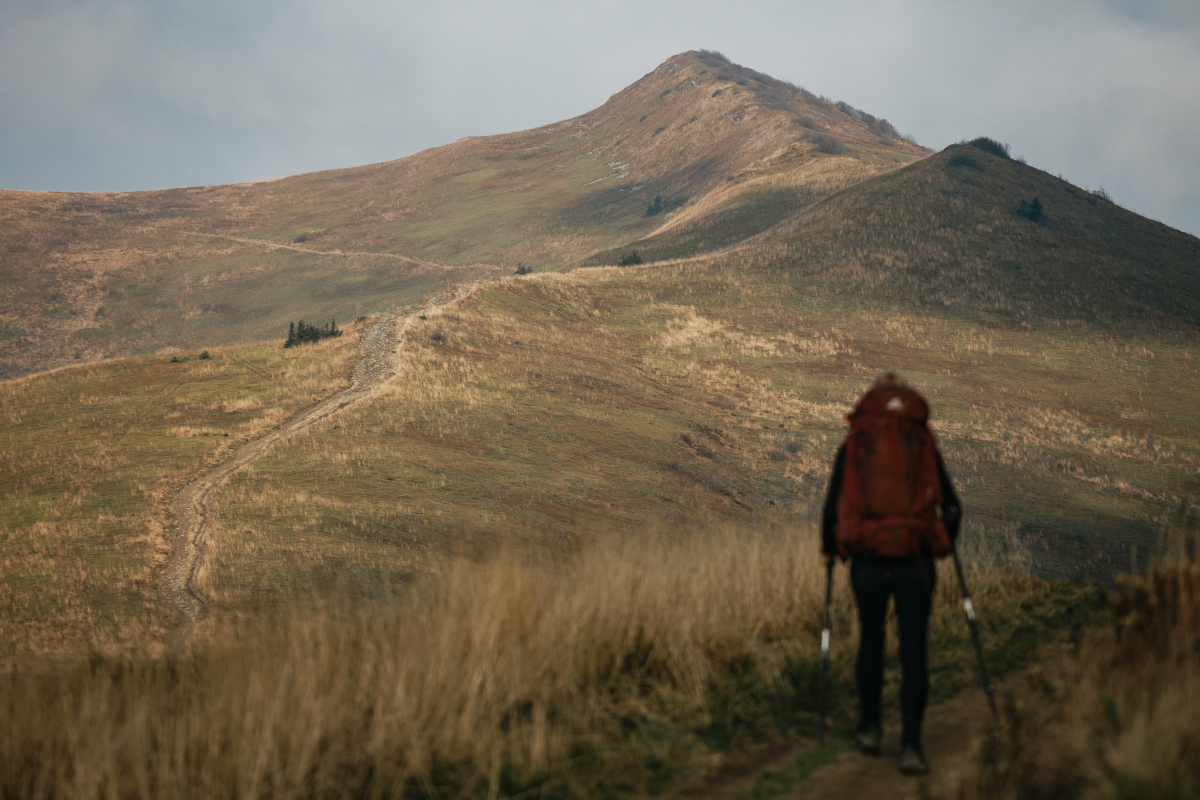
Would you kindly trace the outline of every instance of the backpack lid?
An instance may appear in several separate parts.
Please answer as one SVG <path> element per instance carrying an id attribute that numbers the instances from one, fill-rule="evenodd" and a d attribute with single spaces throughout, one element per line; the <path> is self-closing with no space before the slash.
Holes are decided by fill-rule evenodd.
<path id="1" fill-rule="evenodd" d="M 926 402 L 922 396 L 910 388 L 899 385 L 881 385 L 871 389 L 862 397 L 854 409 L 847 417 L 851 430 L 856 430 L 865 419 L 886 415 L 894 415 L 914 422 L 923 423 L 927 422 L 929 410 Z"/>

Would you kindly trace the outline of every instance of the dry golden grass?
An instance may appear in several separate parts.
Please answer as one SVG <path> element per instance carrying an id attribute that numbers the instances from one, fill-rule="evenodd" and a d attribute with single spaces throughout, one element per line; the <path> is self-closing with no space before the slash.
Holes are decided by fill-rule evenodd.
<path id="1" fill-rule="evenodd" d="M 456 559 L 436 577 L 399 592 L 383 585 L 374 600 L 351 596 L 296 604 L 277 616 L 211 625 L 181 658 L 101 657 L 32 661 L 0 673 L 0 793 L 26 798 L 115 796 L 272 797 L 512 796 L 522 791 L 577 798 L 660 791 L 679 775 L 701 775 L 715 753 L 763 739 L 811 733 L 816 702 L 823 581 L 810 525 L 732 525 L 715 520 L 707 533 L 667 528 L 631 536 L 600 536 L 558 554 L 508 550 L 482 563 Z M 1005 571 L 970 572 L 991 658 L 1006 652 L 1016 664 L 1027 651 L 1028 630 L 1061 623 L 1055 611 L 1023 629 L 1005 622 L 1015 607 L 1054 609 L 1054 595 L 1043 586 Z M 944 576 L 933 624 L 935 682 L 944 695 L 969 682 L 970 651 L 951 582 Z M 849 725 L 855 622 L 844 570 L 838 570 L 833 666 L 835 725 Z"/>
<path id="2" fill-rule="evenodd" d="M 975 757 L 974 768 L 952 794 L 959 798 L 1190 798 L 1200 793 L 1200 756 L 1194 744 L 1200 739 L 1200 613 L 1200 538 L 1195 521 L 1187 518 L 1185 508 L 1184 526 L 1176 530 L 1175 546 L 1143 576 L 1123 576 L 1109 602 L 1115 624 L 1093 632 L 1083 643 L 1067 675 L 1034 673 L 1038 700 L 1030 705 L 1007 704 L 1004 729 L 987 740 Z"/>

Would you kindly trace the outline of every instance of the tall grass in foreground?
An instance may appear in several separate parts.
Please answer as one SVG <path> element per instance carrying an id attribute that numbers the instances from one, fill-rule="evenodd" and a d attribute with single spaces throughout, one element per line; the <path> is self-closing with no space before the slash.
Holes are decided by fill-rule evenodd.
<path id="1" fill-rule="evenodd" d="M 785 530 L 733 524 L 686 536 L 674 533 L 588 545 L 559 561 L 509 554 L 481 563 L 460 561 L 438 576 L 387 599 L 354 605 L 327 602 L 293 610 L 272 623 L 259 621 L 208 631 L 185 657 L 160 659 L 97 656 L 17 666 L 0 675 L 0 795 L 7 797 L 301 797 L 495 796 L 520 793 L 579 797 L 661 790 L 679 772 L 701 773 L 706 756 L 758 740 L 814 730 L 823 580 L 811 525 Z M 843 583 L 835 592 L 834 694 L 849 703 L 855 633 L 851 595 Z M 995 609 L 1044 585 L 996 570 L 971 576 L 980 609 Z M 968 646 L 950 580 L 942 579 L 933 635 Z M 845 725 L 849 714 L 840 704 L 834 718 Z"/>
<path id="2" fill-rule="evenodd" d="M 1121 576 L 1109 600 L 1114 623 L 1095 631 L 1083 641 L 1073 673 L 1042 684 L 1040 702 L 1030 708 L 1008 703 L 1001 732 L 987 738 L 976 755 L 974 768 L 951 795 L 966 800 L 980 797 L 1031 800 L 1039 798 L 1192 798 L 1200 796 L 1200 563 L 1196 558 L 1200 538 L 1191 527 L 1145 576 Z"/>

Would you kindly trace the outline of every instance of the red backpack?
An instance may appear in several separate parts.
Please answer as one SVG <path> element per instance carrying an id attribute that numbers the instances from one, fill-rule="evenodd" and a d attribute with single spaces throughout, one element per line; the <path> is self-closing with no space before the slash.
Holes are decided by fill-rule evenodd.
<path id="1" fill-rule="evenodd" d="M 927 552 L 940 558 L 950 554 L 950 539 L 937 511 L 942 497 L 935 438 L 927 427 L 928 405 L 914 390 L 898 385 L 882 385 L 869 390 L 848 417 L 849 425 L 837 511 L 837 545 L 842 556 L 904 557 Z"/>

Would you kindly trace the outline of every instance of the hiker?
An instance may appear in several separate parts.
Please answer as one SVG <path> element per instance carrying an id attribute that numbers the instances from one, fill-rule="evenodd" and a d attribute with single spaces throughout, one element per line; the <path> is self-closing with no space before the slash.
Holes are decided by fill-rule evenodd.
<path id="1" fill-rule="evenodd" d="M 921 728 L 928 695 L 927 629 L 936 583 L 935 558 L 947 556 L 958 533 L 962 510 L 927 425 L 928 407 L 924 399 L 893 372 L 882 375 L 849 415 L 849 435 L 837 452 L 822 518 L 822 560 L 828 567 L 836 555 L 851 559 L 850 577 L 859 612 L 861 635 L 856 667 L 861 715 L 854 737 L 861 752 L 877 756 L 881 750 L 881 696 L 886 615 L 889 595 L 893 595 L 899 627 L 902 668 L 902 730 L 899 769 L 908 774 L 924 774 L 928 769 L 921 742 Z"/>

